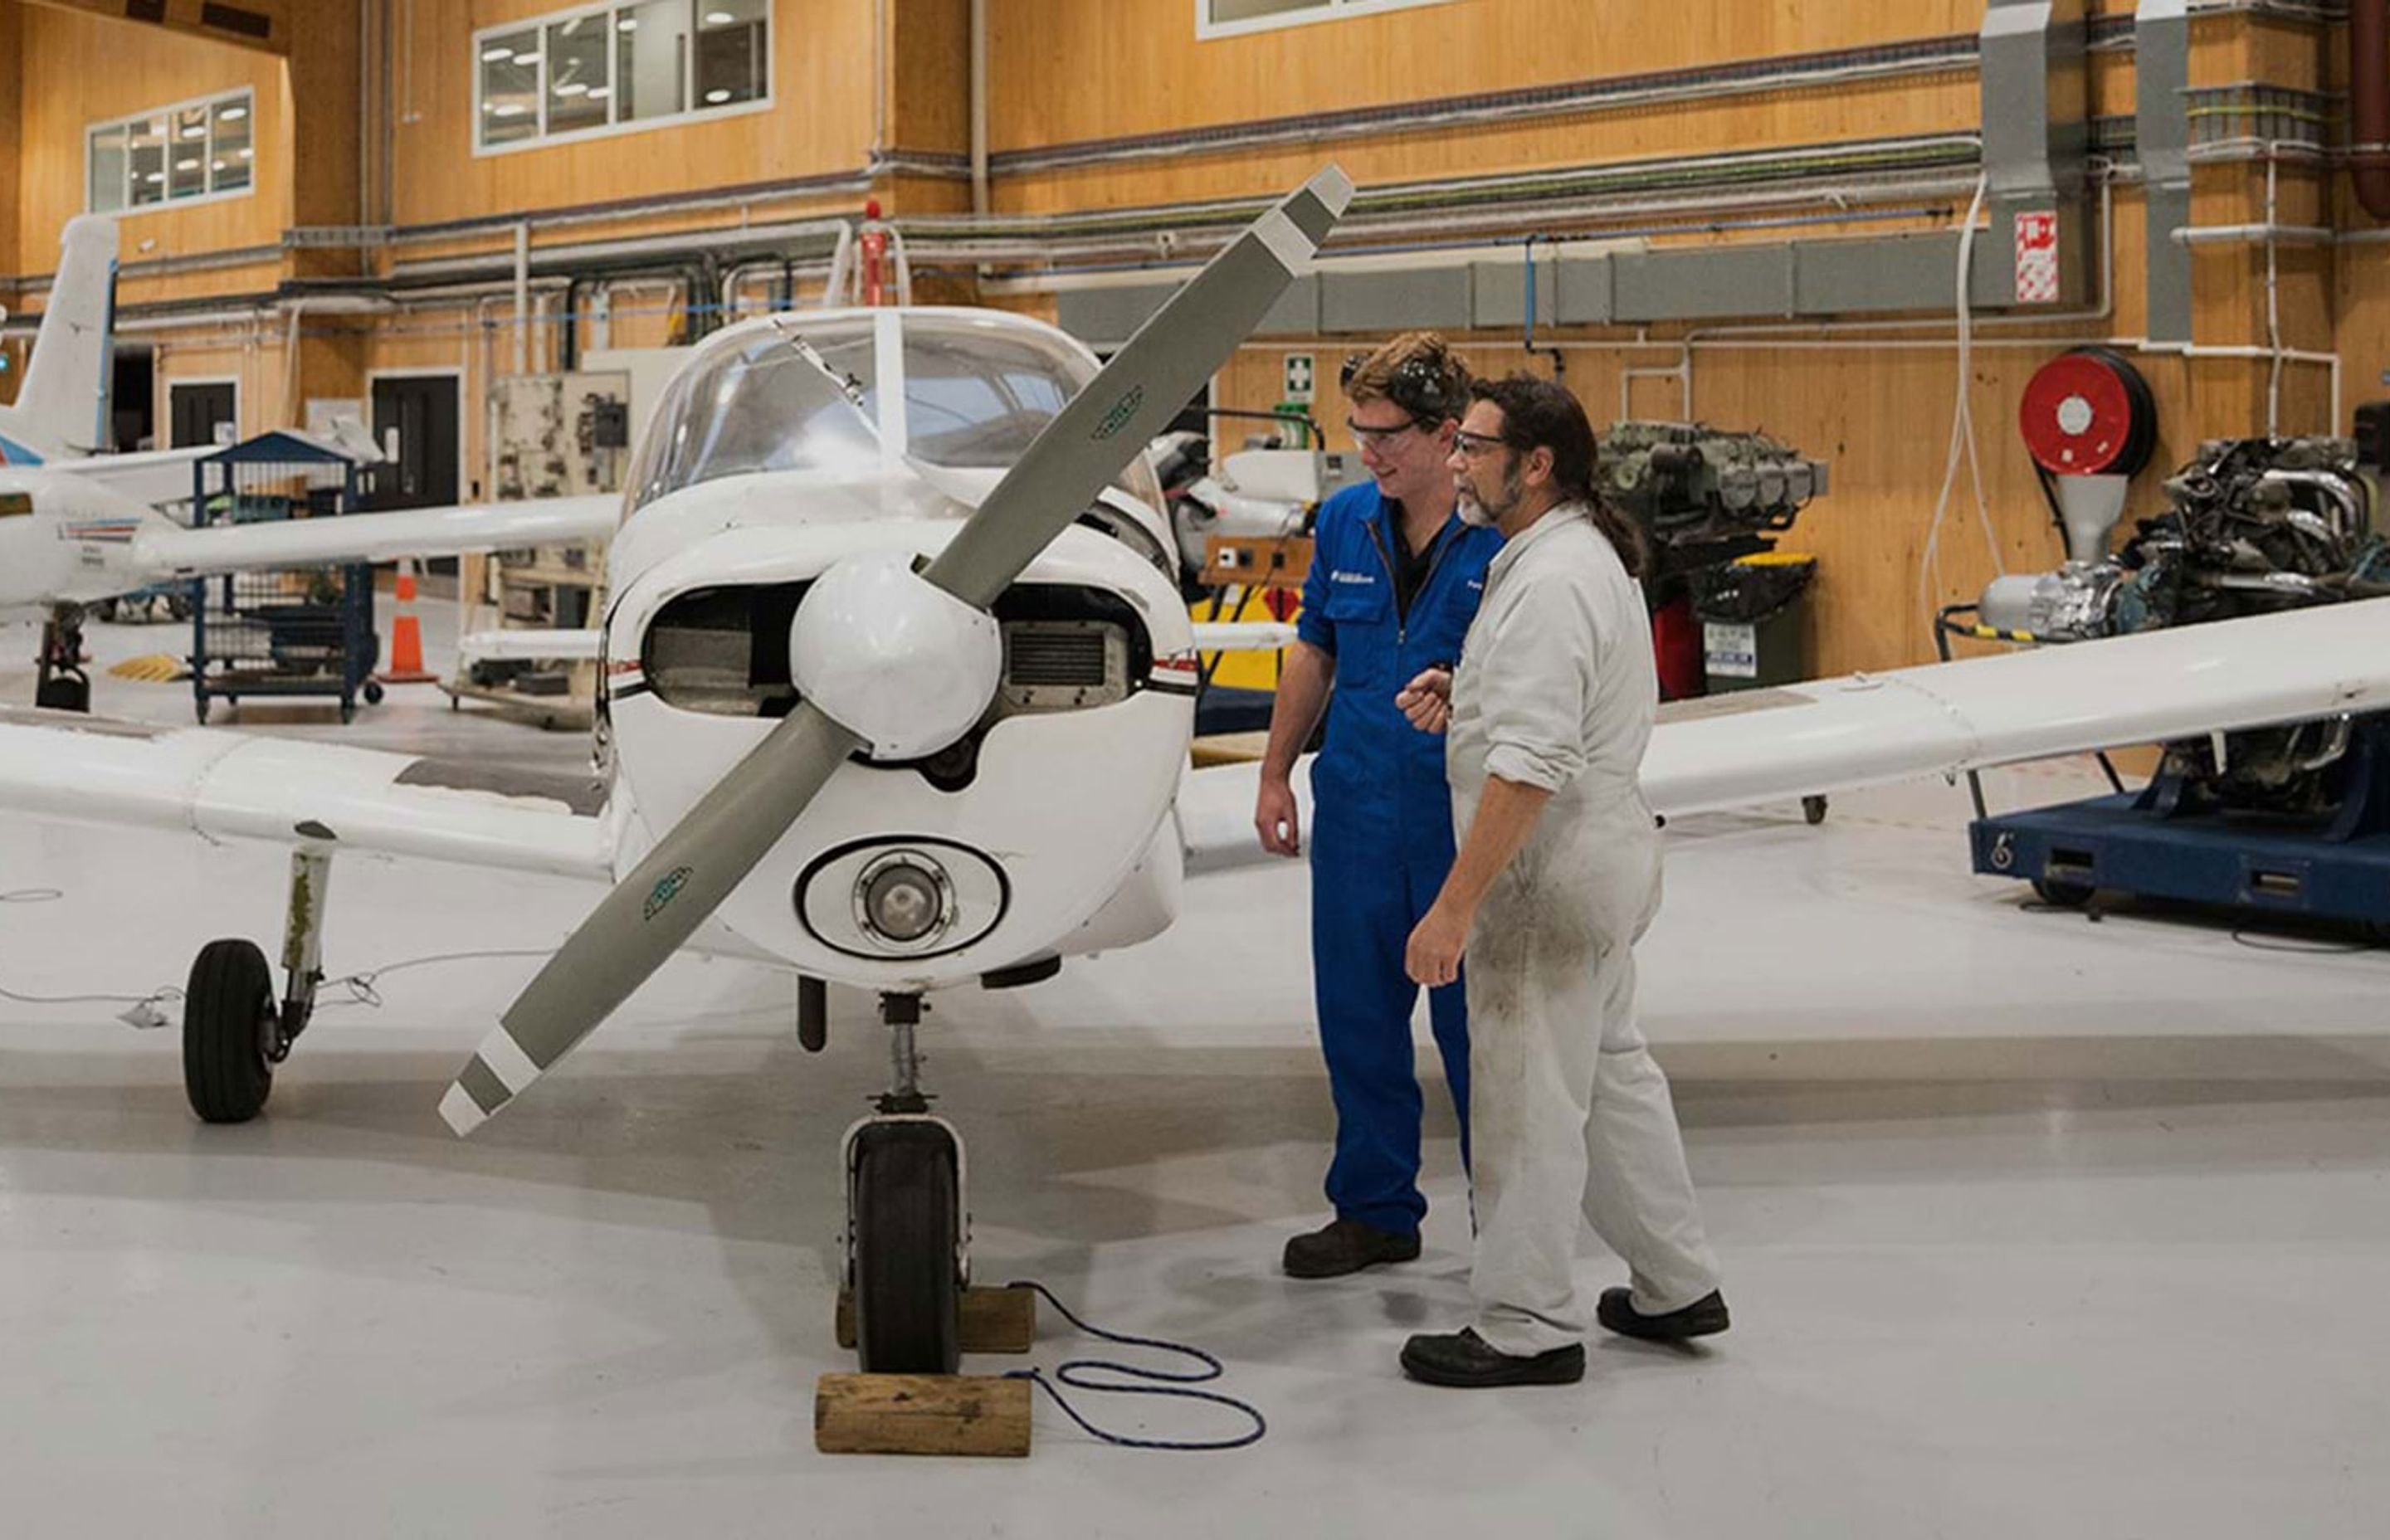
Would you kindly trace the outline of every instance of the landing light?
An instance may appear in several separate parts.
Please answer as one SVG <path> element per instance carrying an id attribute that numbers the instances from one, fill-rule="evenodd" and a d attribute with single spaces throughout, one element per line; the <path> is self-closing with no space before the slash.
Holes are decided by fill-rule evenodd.
<path id="1" fill-rule="evenodd" d="M 870 864 L 858 877 L 854 894 L 856 918 L 867 933 L 896 944 L 914 944 L 932 936 L 953 922 L 952 882 L 939 864 L 916 851 L 892 852 Z"/>

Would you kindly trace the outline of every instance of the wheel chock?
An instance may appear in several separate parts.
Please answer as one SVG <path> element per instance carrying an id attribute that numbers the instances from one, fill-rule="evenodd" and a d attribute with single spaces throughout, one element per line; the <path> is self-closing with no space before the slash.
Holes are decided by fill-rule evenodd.
<path id="1" fill-rule="evenodd" d="M 815 1411 L 816 1448 L 823 1454 L 875 1454 L 1026 1457 L 1031 1449 L 1032 1386 L 1028 1380 L 973 1376 L 828 1374 L 818 1378 Z"/>
<path id="2" fill-rule="evenodd" d="M 962 1293 L 959 1309 L 959 1340 L 962 1353 L 1026 1354 L 1033 1349 L 1037 1330 L 1036 1294 L 1027 1288 L 969 1288 Z M 850 1350 L 855 1347 L 854 1318 L 851 1291 L 842 1290 L 836 1308 L 836 1341 L 841 1348 Z"/>

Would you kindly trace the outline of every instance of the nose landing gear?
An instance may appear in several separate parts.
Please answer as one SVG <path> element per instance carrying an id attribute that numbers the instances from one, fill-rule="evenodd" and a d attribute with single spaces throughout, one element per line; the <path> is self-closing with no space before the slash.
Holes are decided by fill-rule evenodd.
<path id="1" fill-rule="evenodd" d="M 929 1098 L 920 1089 L 915 1032 L 923 1006 L 919 995 L 882 995 L 881 1019 L 891 1028 L 893 1084 L 877 1101 L 877 1113 L 850 1128 L 844 1144 L 847 1178 L 846 1276 L 860 1367 L 865 1374 L 954 1374 L 960 1362 L 960 1305 L 968 1282 L 968 1224 L 963 1206 L 963 1160 L 960 1137 L 947 1122 L 928 1113 Z"/>
<path id="2" fill-rule="evenodd" d="M 59 605 L 45 623 L 39 656 L 34 705 L 41 708 L 83 712 L 89 711 L 91 682 L 83 668 L 83 610 L 79 605 Z"/>

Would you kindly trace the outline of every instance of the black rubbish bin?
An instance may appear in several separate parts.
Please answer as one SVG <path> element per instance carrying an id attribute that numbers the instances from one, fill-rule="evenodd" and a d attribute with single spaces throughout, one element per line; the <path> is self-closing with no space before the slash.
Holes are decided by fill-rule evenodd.
<path id="1" fill-rule="evenodd" d="M 1816 558 L 1808 555 L 1769 552 L 1754 555 L 1694 574 L 1694 610 L 1703 625 L 1705 682 L 1711 693 L 1780 686 L 1811 677 L 1807 640 L 1806 597 L 1816 572 Z"/>

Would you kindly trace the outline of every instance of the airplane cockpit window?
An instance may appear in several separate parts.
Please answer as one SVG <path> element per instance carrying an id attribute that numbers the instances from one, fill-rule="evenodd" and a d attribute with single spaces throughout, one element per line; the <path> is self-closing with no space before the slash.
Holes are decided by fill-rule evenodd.
<path id="1" fill-rule="evenodd" d="M 802 349 L 778 328 L 765 328 L 705 345 L 675 379 L 660 402 L 631 470 L 633 511 L 675 491 L 724 477 L 768 471 L 810 469 L 863 471 L 879 464 L 880 451 L 871 416 L 875 350 L 868 318 L 792 333 L 804 343 Z M 860 410 L 832 374 L 853 379 L 865 399 Z"/>
<path id="2" fill-rule="evenodd" d="M 632 510 L 699 482 L 754 472 L 810 469 L 867 474 L 880 463 L 878 427 L 881 415 L 874 315 L 852 314 L 816 320 L 796 315 L 703 345 L 662 399 L 631 471 Z M 904 316 L 903 357 L 906 451 L 914 459 L 944 468 L 1002 468 L 1013 462 L 1096 372 L 1095 363 L 1067 340 L 1010 320 L 970 314 L 914 313 Z M 1143 456 L 1137 456 L 1116 483 L 1156 509 L 1162 498 Z"/>
<path id="3" fill-rule="evenodd" d="M 32 499 L 30 494 L 19 493 L 0 493 L 0 519 L 30 516 L 33 510 Z"/>

